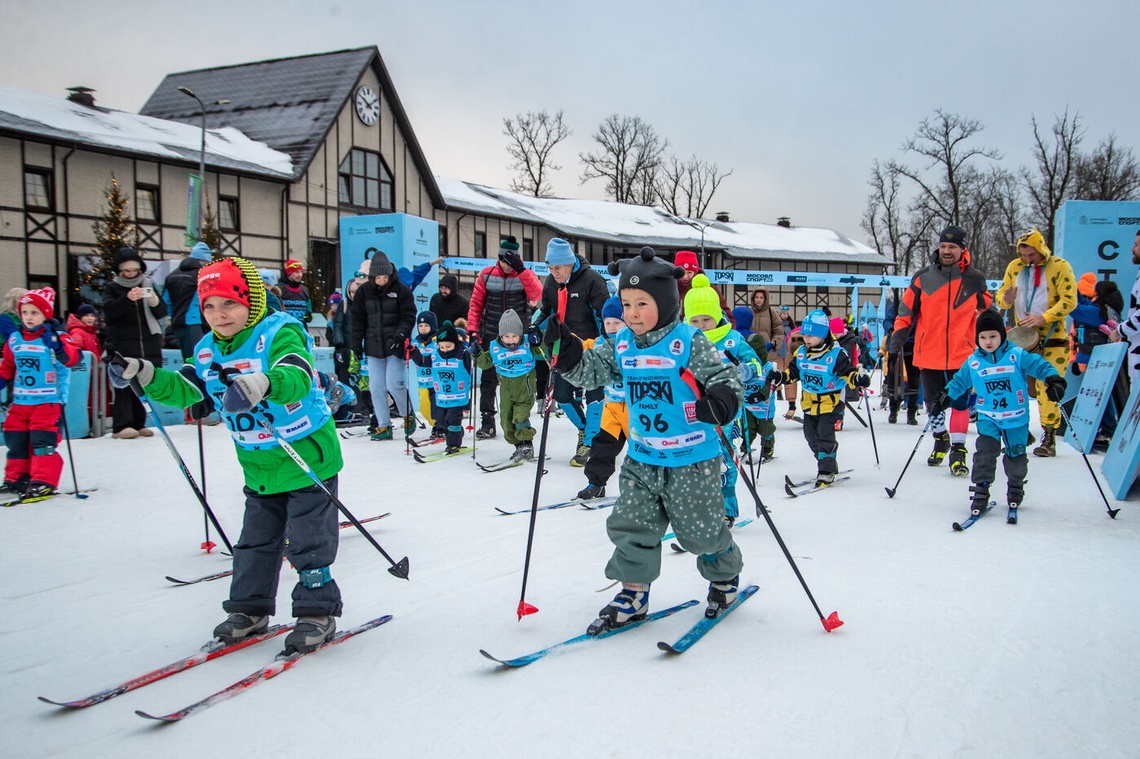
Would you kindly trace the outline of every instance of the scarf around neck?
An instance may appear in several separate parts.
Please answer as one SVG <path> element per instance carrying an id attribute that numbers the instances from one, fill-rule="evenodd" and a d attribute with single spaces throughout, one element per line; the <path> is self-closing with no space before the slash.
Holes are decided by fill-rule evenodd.
<path id="1" fill-rule="evenodd" d="M 154 288 L 151 281 L 145 274 L 141 273 L 137 276 L 130 278 L 123 277 L 120 273 L 113 278 L 114 283 L 123 287 L 128 290 L 135 287 Z M 142 304 L 143 312 L 150 334 L 155 335 L 161 335 L 163 331 L 157 320 L 152 313 L 148 298 L 144 298 L 135 302 Z"/>

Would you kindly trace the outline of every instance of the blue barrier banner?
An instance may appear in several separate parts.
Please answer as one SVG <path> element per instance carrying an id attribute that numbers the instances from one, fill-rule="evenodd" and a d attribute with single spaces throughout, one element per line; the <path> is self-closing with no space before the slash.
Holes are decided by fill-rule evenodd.
<path id="1" fill-rule="evenodd" d="M 150 399 L 150 403 L 164 426 L 176 425 L 185 423 L 185 413 L 183 409 L 166 406 Z M 173 349 L 163 349 L 162 354 L 163 359 L 162 368 L 177 372 L 185 362 L 180 351 Z"/>
<path id="2" fill-rule="evenodd" d="M 1132 388 L 1131 393 L 1101 467 L 1107 482 L 1118 500 L 1124 500 L 1137 476 L 1137 472 L 1140 467 L 1140 384 Z"/>
<path id="3" fill-rule="evenodd" d="M 335 364 L 333 358 L 334 349 L 331 347 L 316 347 L 313 349 L 314 359 L 314 367 L 316 371 L 330 375 L 335 379 Z"/>
<path id="4" fill-rule="evenodd" d="M 88 402 L 92 378 L 92 368 L 95 362 L 95 355 L 87 351 L 80 351 L 81 359 L 79 363 L 70 369 L 70 377 L 65 410 L 68 436 L 73 439 L 86 438 L 90 433 L 90 422 Z"/>
<path id="5" fill-rule="evenodd" d="M 1107 405 L 1111 402 L 1112 391 L 1119 373 L 1123 367 L 1127 343 L 1118 342 L 1097 346 L 1092 352 L 1085 371 L 1080 375 L 1082 379 L 1073 410 L 1070 416 L 1071 425 L 1066 433 L 1066 441 L 1075 448 L 1088 452 L 1091 448 Z"/>
<path id="6" fill-rule="evenodd" d="M 394 213 L 351 217 L 343 216 L 339 218 L 341 270 L 346 283 L 359 271 L 367 276 L 369 263 L 376 252 L 383 252 L 397 269 L 404 268 L 410 271 L 420 264 L 429 263 L 439 257 L 439 225 L 435 221 L 407 214 Z M 438 268 L 432 267 L 427 276 L 413 292 L 418 310 L 427 310 L 430 298 L 438 292 Z M 344 281 L 337 286 L 345 286 Z"/>
<path id="7" fill-rule="evenodd" d="M 1140 229 L 1140 201 L 1088 201 L 1070 200 L 1064 202 L 1055 214 L 1055 252 L 1068 260 L 1077 278 L 1087 272 L 1095 273 L 1098 279 L 1110 279 L 1116 282 L 1123 293 L 1128 293 L 1136 279 L 1139 267 L 1132 263 L 1131 248 Z"/>

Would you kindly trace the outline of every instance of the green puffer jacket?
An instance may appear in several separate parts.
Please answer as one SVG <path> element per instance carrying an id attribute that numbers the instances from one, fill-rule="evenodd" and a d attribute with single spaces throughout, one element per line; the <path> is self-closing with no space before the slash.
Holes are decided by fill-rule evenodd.
<path id="1" fill-rule="evenodd" d="M 287 324 L 273 335 L 269 360 L 270 368 L 266 373 L 270 381 L 270 389 L 266 400 L 281 405 L 298 402 L 308 394 L 312 383 L 311 373 L 296 365 L 280 364 L 283 358 L 294 355 L 310 367 L 315 359 L 307 350 L 302 324 Z M 245 485 L 258 494 L 267 495 L 297 490 L 313 485 L 313 481 L 280 446 L 262 450 L 249 450 L 236 446 L 238 460 L 244 473 Z M 323 481 L 337 474 L 344 465 L 334 420 L 330 419 L 310 435 L 293 442 L 292 446 Z M 204 394 L 195 383 L 181 374 L 156 367 L 154 377 L 145 389 L 151 399 L 168 406 L 186 408 L 203 400 Z M 248 339 L 252 331 L 251 325 L 228 340 L 218 339 L 217 344 L 223 356 L 230 354 Z"/>

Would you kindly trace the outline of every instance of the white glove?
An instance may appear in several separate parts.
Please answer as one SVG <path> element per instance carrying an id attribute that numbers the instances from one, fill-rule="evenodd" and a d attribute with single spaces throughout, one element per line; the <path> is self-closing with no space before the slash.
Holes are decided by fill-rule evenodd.
<path id="1" fill-rule="evenodd" d="M 130 388 L 131 380 L 137 379 L 142 387 L 146 387 L 154 378 L 154 366 L 152 362 L 144 359 L 120 357 L 112 361 L 108 366 L 108 375 L 111 385 L 118 389 Z"/>
<path id="2" fill-rule="evenodd" d="M 268 393 L 270 388 L 270 381 L 266 374 L 258 372 L 235 375 L 223 396 L 223 409 L 228 413 L 235 413 L 248 412 L 260 403 Z"/>

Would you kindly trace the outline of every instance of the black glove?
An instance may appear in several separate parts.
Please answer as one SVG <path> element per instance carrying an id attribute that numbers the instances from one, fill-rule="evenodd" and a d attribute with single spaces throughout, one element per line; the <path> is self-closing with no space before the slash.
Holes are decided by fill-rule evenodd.
<path id="1" fill-rule="evenodd" d="M 390 338 L 389 338 L 385 345 L 386 353 L 391 356 L 402 356 L 405 352 L 405 338 L 398 334 Z"/>
<path id="2" fill-rule="evenodd" d="M 745 398 L 746 403 L 755 405 L 765 402 L 769 395 L 767 388 L 750 392 Z"/>
<path id="3" fill-rule="evenodd" d="M 945 388 L 933 401 L 931 405 L 931 415 L 936 416 L 942 413 L 951 406 L 952 400 Z"/>
<path id="4" fill-rule="evenodd" d="M 468 345 L 468 352 L 471 357 L 476 358 L 482 353 L 482 349 L 478 342 L 479 341 L 471 340 Z"/>
<path id="5" fill-rule="evenodd" d="M 1075 376 L 1080 376 L 1082 373 L 1081 367 L 1078 363 L 1073 363 L 1069 369 L 1069 373 Z"/>
<path id="6" fill-rule="evenodd" d="M 409 358 L 418 365 L 422 365 L 423 356 L 418 347 L 413 343 L 410 348 L 409 353 Z"/>
<path id="7" fill-rule="evenodd" d="M 518 252 L 511 252 L 507 253 L 501 253 L 499 258 L 517 273 L 522 273 L 525 268 L 523 260 Z"/>
<path id="8" fill-rule="evenodd" d="M 1056 403 L 1062 400 L 1066 390 L 1067 384 L 1065 378 L 1058 376 L 1051 376 L 1045 380 L 1046 386 L 1045 392 L 1048 399 Z"/>
<path id="9" fill-rule="evenodd" d="M 784 379 L 783 373 L 779 371 L 773 370 L 768 374 L 766 379 L 768 383 L 778 386 L 783 383 Z"/>
<path id="10" fill-rule="evenodd" d="M 543 335 L 541 329 L 539 329 L 537 325 L 533 325 L 527 329 L 526 334 L 527 342 L 531 345 L 539 345 L 543 340 Z"/>
<path id="11" fill-rule="evenodd" d="M 718 426 L 724 426 L 732 422 L 739 409 L 736 395 L 726 384 L 715 384 L 706 388 L 705 393 L 697 402 L 695 409 L 696 417 L 699 421 Z"/>
<path id="12" fill-rule="evenodd" d="M 871 378 L 869 374 L 857 373 L 854 378 L 853 382 L 856 387 L 863 388 L 869 387 L 871 383 Z"/>

